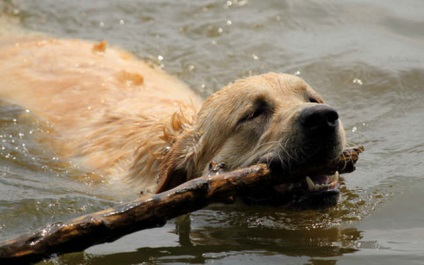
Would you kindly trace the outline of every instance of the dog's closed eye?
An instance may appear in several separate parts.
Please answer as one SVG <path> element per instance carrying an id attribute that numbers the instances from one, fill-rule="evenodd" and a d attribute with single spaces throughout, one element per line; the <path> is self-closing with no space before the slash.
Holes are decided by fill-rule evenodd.
<path id="1" fill-rule="evenodd" d="M 320 104 L 324 103 L 323 99 L 320 97 L 316 95 L 312 95 L 314 94 L 310 95 L 307 95 L 306 97 L 306 101 L 310 103 L 316 103 Z"/>
<path id="2" fill-rule="evenodd" d="M 239 120 L 237 124 L 238 125 L 240 125 L 249 122 L 254 121 L 262 117 L 266 117 L 271 113 L 273 108 L 266 101 L 262 100 L 257 100 L 259 101 L 256 101 L 252 108 L 245 113 Z"/>
<path id="3" fill-rule="evenodd" d="M 313 103 L 321 103 L 323 102 L 315 98 L 311 97 L 308 99 L 308 102 Z"/>

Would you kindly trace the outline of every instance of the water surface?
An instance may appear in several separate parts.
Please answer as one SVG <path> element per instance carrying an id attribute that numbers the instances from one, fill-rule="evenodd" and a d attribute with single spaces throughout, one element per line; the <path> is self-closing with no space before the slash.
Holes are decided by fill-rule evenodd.
<path id="1" fill-rule="evenodd" d="M 10 0 L 0 3 L 0 16 L 18 19 L 24 28 L 60 37 L 107 41 L 111 44 L 125 48 L 143 59 L 149 60 L 182 79 L 205 97 L 234 79 L 270 71 L 296 74 L 303 78 L 324 96 L 328 102 L 339 110 L 351 143 L 365 145 L 367 151 L 362 155 L 356 172 L 345 176 L 341 201 L 338 207 L 323 211 L 292 212 L 268 207 L 250 207 L 238 205 L 217 205 L 171 222 L 164 227 L 132 234 L 112 243 L 93 247 L 82 253 L 66 255 L 40 264 L 277 264 L 423 264 L 424 252 L 424 162 L 424 121 L 424 2 L 418 0 L 338 1 L 275 1 L 87 1 L 43 0 L 37 1 Z M 37 142 L 33 135 L 48 128 L 48 124 L 23 107 L 0 102 L 0 240 L 52 222 L 63 220 L 111 206 L 125 199 L 111 195 L 106 185 L 94 185 L 83 176 L 75 180 L 82 172 L 55 157 L 46 144 Z"/>

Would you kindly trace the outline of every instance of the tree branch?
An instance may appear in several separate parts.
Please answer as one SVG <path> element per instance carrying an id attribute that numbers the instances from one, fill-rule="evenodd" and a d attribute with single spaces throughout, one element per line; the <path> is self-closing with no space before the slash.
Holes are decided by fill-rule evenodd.
<path id="1" fill-rule="evenodd" d="M 170 219 L 202 208 L 210 204 L 218 202 L 230 202 L 229 198 L 256 186 L 277 184 L 282 177 L 270 174 L 267 165 L 260 164 L 211 176 L 204 176 L 187 182 L 171 190 L 158 194 L 143 196 L 129 203 L 124 204 L 105 210 L 89 214 L 64 222 L 59 222 L 45 226 L 34 231 L 0 243 L 0 264 L 17 264 L 37 262 L 54 254 L 61 254 L 80 251 L 94 245 L 113 241 L 123 236 L 136 231 L 163 226 Z M 337 170 L 341 173 L 348 173 L 355 170 L 355 164 L 360 153 L 364 150 L 363 147 L 348 148 L 338 159 L 324 164 L 312 165 L 306 169 L 296 169 L 290 173 L 290 177 L 311 174 L 328 174 L 333 173 Z"/>

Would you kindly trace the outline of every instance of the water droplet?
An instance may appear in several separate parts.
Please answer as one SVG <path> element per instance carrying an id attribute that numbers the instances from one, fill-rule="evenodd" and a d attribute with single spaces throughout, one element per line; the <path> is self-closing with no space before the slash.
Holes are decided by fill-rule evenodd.
<path id="1" fill-rule="evenodd" d="M 243 6 L 247 5 L 248 3 L 248 1 L 246 0 L 242 0 L 238 2 L 238 6 L 242 7 Z"/>
<path id="2" fill-rule="evenodd" d="M 363 84 L 362 80 L 358 78 L 354 78 L 352 82 L 355 84 L 362 85 Z"/>

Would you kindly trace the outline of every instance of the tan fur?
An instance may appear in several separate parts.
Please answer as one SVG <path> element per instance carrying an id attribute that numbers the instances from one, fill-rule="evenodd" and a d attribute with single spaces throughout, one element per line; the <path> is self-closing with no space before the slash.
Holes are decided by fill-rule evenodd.
<path id="1" fill-rule="evenodd" d="M 258 76 L 254 76 L 234 82 L 209 97 L 204 103 L 193 126 L 183 132 L 164 159 L 160 172 L 159 192 L 168 189 L 178 184 L 173 181 L 173 177 L 182 175 L 190 179 L 206 174 L 211 161 L 225 164 L 225 171 L 253 164 L 265 157 L 279 157 L 283 163 L 287 162 L 305 160 L 314 152 L 315 147 L 302 137 L 302 128 L 296 124 L 296 119 L 301 111 L 306 108 L 318 104 L 323 104 L 323 100 L 311 87 L 298 77 L 285 74 L 269 73 Z M 237 124 L 243 117 L 255 111 L 254 105 L 258 100 L 267 102 L 272 109 L 268 118 L 257 119 L 243 124 Z M 328 152 L 329 158 L 334 158 L 341 152 L 345 145 L 345 138 L 343 129 L 341 125 L 338 129 L 338 136 L 335 143 L 322 143 L 332 146 L 333 150 Z M 309 102 L 312 98 L 314 103 Z"/>
<path id="2" fill-rule="evenodd" d="M 21 105 L 50 121 L 55 129 L 54 133 L 57 140 L 54 145 L 63 158 L 73 160 L 98 174 L 110 177 L 112 181 L 120 181 L 128 175 L 131 167 L 135 176 L 144 176 L 140 190 L 152 191 L 156 183 L 157 167 L 157 156 L 149 155 L 163 149 L 166 145 L 170 145 L 185 123 L 189 124 L 201 103 L 200 98 L 196 95 L 183 83 L 159 69 L 138 60 L 128 53 L 115 48 L 102 48 L 93 43 L 77 40 L 62 40 L 38 37 L 4 38 L 0 39 L 0 97 Z M 137 166 L 134 166 L 135 157 L 137 157 Z"/>
<path id="3" fill-rule="evenodd" d="M 0 97 L 17 103 L 48 119 L 54 126 L 55 148 L 62 158 L 77 161 L 87 169 L 107 177 L 116 182 L 132 181 L 134 189 L 149 192 L 166 190 L 188 179 L 197 177 L 206 172 L 211 161 L 223 162 L 228 170 L 258 162 L 259 158 L 272 154 L 276 156 L 287 155 L 287 159 L 299 160 L 306 149 L 302 149 L 302 139 L 296 136 L 298 129 L 293 122 L 303 108 L 318 103 L 308 103 L 311 97 L 322 104 L 323 99 L 301 79 L 290 75 L 271 73 L 236 81 L 208 98 L 199 111 L 201 100 L 184 84 L 155 67 L 143 63 L 124 51 L 114 48 L 108 48 L 104 42 L 96 44 L 78 40 L 61 40 L 44 37 L 29 37 L 11 38 L 3 37 L 0 41 Z M 255 103 L 267 101 L 270 113 L 251 120 L 249 115 L 254 115 Z M 344 135 L 340 127 L 340 140 L 331 155 L 336 156 L 344 145 Z"/>

